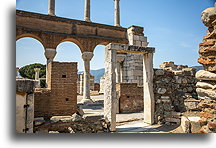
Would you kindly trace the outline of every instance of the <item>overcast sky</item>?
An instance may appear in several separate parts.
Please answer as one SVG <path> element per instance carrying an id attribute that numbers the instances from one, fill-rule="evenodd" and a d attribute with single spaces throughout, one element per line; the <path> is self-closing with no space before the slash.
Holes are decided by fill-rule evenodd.
<path id="1" fill-rule="evenodd" d="M 201 21 L 201 16 L 202 11 L 209 7 L 213 7 L 214 0 L 120 0 L 121 20 L 121 26 L 126 28 L 135 25 L 144 27 L 144 33 L 148 38 L 149 46 L 157 48 L 154 57 L 154 67 L 158 67 L 163 61 L 173 61 L 177 64 L 185 64 L 191 66 L 200 65 L 197 63 L 198 53 L 198 46 L 202 41 L 203 36 L 206 34 L 206 28 Z M 45 64 L 46 60 L 44 56 L 44 50 L 41 44 L 37 40 L 29 38 L 21 38 L 16 43 L 16 66 L 19 67 L 33 63 L 41 63 Z M 111 25 L 114 24 L 114 0 L 91 0 L 91 20 L 94 22 Z M 62 17 L 83 20 L 84 0 L 56 0 L 56 15 Z M 83 71 L 83 62 L 81 58 L 81 53 L 78 47 L 74 44 L 70 42 L 62 42 L 57 48 L 57 54 L 55 58 L 56 61 L 74 61 L 78 62 L 78 69 Z M 48 0 L 17 0 L 16 9 L 46 14 L 48 10 Z M 94 52 L 94 57 L 91 62 L 91 69 L 99 69 L 104 67 L 104 46 L 97 46 Z"/>

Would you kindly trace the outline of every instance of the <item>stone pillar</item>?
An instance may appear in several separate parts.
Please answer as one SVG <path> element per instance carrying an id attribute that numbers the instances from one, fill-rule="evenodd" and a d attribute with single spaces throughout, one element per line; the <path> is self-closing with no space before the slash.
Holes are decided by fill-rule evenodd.
<path id="1" fill-rule="evenodd" d="M 40 68 L 34 68 L 35 74 L 35 80 L 39 82 L 38 83 L 37 88 L 40 88 L 40 77 L 39 79 Z"/>
<path id="2" fill-rule="evenodd" d="M 114 0 L 115 2 L 115 8 L 114 21 L 115 26 L 121 27 L 120 26 L 120 10 L 119 1 L 121 0 Z"/>
<path id="3" fill-rule="evenodd" d="M 105 79 L 104 96 L 104 117 L 109 123 L 110 121 L 110 131 L 116 131 L 116 115 L 117 105 L 116 88 L 116 76 L 115 72 L 116 66 L 116 50 L 114 49 L 110 49 L 109 46 L 106 46 L 105 53 Z"/>
<path id="4" fill-rule="evenodd" d="M 50 79 L 48 65 L 51 61 L 52 62 L 57 52 L 56 53 L 56 49 L 48 48 L 46 48 L 44 54 L 47 60 L 46 71 L 46 85 L 48 88 L 48 80 Z"/>
<path id="5" fill-rule="evenodd" d="M 84 21 L 91 22 L 90 17 L 90 0 L 85 0 L 85 4 L 84 13 Z"/>
<path id="6" fill-rule="evenodd" d="M 39 80 L 39 78 L 40 68 L 34 68 L 35 74 L 35 80 Z"/>
<path id="7" fill-rule="evenodd" d="M 93 102 L 90 97 L 90 61 L 92 58 L 94 54 L 91 52 L 83 52 L 82 57 L 82 58 L 84 62 L 84 81 L 83 88 L 84 86 L 83 91 L 83 98 L 81 102 L 84 103 L 91 103 Z"/>
<path id="8" fill-rule="evenodd" d="M 149 54 L 144 54 L 143 65 L 143 84 L 144 102 L 144 122 L 148 123 L 149 124 L 153 124 L 154 122 L 154 111 L 155 105 L 153 89 L 153 53 L 147 53 Z"/>
<path id="9" fill-rule="evenodd" d="M 49 0 L 48 5 L 48 15 L 56 16 L 55 15 L 55 0 Z"/>
<path id="10" fill-rule="evenodd" d="M 20 67 L 16 67 L 16 78 L 18 78 L 19 68 Z"/>
<path id="11" fill-rule="evenodd" d="M 116 83 L 121 83 L 121 78 L 122 80 L 121 76 L 122 78 L 121 71 L 121 64 L 124 60 L 126 56 L 125 54 L 117 54 L 116 59 L 117 63 L 116 68 Z"/>

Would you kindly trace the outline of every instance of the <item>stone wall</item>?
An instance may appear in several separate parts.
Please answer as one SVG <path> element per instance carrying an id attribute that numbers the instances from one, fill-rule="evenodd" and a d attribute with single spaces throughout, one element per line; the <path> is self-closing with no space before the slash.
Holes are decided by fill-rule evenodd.
<path id="1" fill-rule="evenodd" d="M 192 68 L 187 68 L 187 66 L 185 65 L 176 65 L 172 62 L 165 62 L 159 66 L 163 69 L 154 69 L 154 93 L 156 105 L 155 106 L 155 122 L 163 124 L 164 123 L 180 123 L 180 114 L 186 111 L 194 111 L 198 110 L 197 104 L 198 105 L 197 95 L 195 91 L 196 87 L 195 85 L 196 83 L 195 74 L 196 70 Z"/>
<path id="2" fill-rule="evenodd" d="M 52 117 L 49 121 L 45 121 L 45 120 L 38 118 L 39 119 L 35 119 L 34 130 L 35 133 L 98 133 L 109 132 L 109 125 L 102 116 L 98 115 L 87 115 L 81 116 L 76 113 L 71 116 Z"/>
<path id="3" fill-rule="evenodd" d="M 122 82 L 135 83 L 136 83 L 141 86 L 143 85 L 143 54 L 137 54 L 127 53 L 123 63 L 122 66 Z M 149 43 L 147 42 L 147 38 L 148 37 L 144 36 L 144 28 L 142 27 L 136 26 L 132 26 L 128 28 L 127 32 L 129 44 L 130 45 L 142 47 L 147 47 Z"/>
<path id="4" fill-rule="evenodd" d="M 67 62 L 50 62 L 48 66 L 48 71 L 49 75 L 48 80 L 48 88 L 45 88 L 35 89 L 35 117 L 40 117 L 49 118 L 53 116 L 58 116 L 71 115 L 76 112 L 77 108 L 77 63 Z"/>
<path id="5" fill-rule="evenodd" d="M 143 111 L 144 107 L 143 98 L 143 87 L 141 87 L 137 86 L 137 83 L 118 83 L 116 87 L 117 95 L 118 93 L 119 105 L 119 113 L 125 113 L 138 112 Z"/>
<path id="6" fill-rule="evenodd" d="M 133 54 L 130 53 L 126 54 L 126 56 L 122 65 L 122 82 L 135 83 L 137 83 L 139 85 L 143 85 L 143 55 L 141 54 Z"/>
<path id="7" fill-rule="evenodd" d="M 216 126 L 215 120 L 216 116 L 215 116 L 216 90 L 216 65 L 215 67 L 216 61 L 216 33 L 215 35 L 216 29 L 216 16 L 215 11 L 216 11 L 214 7 L 210 8 L 208 8 L 202 12 L 202 20 L 205 26 L 208 27 L 206 36 L 203 38 L 203 42 L 199 44 L 199 52 L 200 56 L 198 60 L 199 63 L 203 65 L 204 69 L 205 70 L 201 70 L 196 73 L 196 77 L 199 81 L 196 85 L 197 87 L 196 92 L 197 90 L 198 97 L 200 101 L 199 106 L 202 110 L 200 113 L 200 121 L 199 121 L 202 127 L 200 131 L 202 133 L 211 133 L 216 132 L 215 129 L 216 129 L 215 124 Z"/>

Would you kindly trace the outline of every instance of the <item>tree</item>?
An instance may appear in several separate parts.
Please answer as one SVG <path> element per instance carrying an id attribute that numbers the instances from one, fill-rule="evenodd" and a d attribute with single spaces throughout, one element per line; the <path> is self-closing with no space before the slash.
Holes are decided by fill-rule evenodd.
<path id="1" fill-rule="evenodd" d="M 34 63 L 36 64 L 32 64 L 24 66 L 19 69 L 19 74 L 20 72 L 21 77 L 31 79 L 35 79 L 35 73 L 34 68 L 40 68 L 40 72 L 39 77 L 41 78 L 45 78 L 46 76 L 46 65 L 45 65 L 38 63 Z M 41 87 L 45 87 L 45 81 L 41 81 Z"/>

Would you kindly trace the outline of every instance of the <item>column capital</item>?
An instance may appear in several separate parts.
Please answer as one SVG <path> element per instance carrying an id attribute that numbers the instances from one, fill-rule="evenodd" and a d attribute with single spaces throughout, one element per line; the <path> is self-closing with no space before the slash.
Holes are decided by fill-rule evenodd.
<path id="1" fill-rule="evenodd" d="M 122 63 L 124 60 L 126 56 L 126 54 L 117 54 L 116 58 L 117 62 Z"/>
<path id="2" fill-rule="evenodd" d="M 40 72 L 41 68 L 34 68 L 35 73 L 36 72 Z"/>
<path id="3" fill-rule="evenodd" d="M 50 60 L 50 59 L 54 59 L 55 56 L 57 52 L 56 53 L 56 49 L 50 48 L 46 48 L 44 54 L 47 59 Z"/>
<path id="4" fill-rule="evenodd" d="M 82 59 L 85 61 L 90 61 L 93 57 L 94 56 L 93 52 L 83 52 L 82 55 Z"/>

